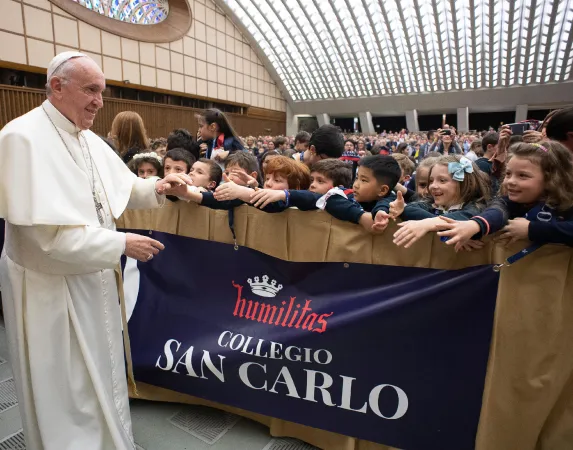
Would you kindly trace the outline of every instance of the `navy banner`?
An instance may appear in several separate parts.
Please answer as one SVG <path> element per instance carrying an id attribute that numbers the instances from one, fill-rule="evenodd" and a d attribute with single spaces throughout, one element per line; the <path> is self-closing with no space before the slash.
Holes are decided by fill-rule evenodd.
<path id="1" fill-rule="evenodd" d="M 131 304 L 129 326 L 135 376 L 138 381 L 290 421 L 409 450 L 422 449 L 473 450 L 481 403 L 499 277 L 487 266 L 451 271 L 359 264 L 286 262 L 243 247 L 236 251 L 230 245 L 154 232 L 151 236 L 165 244 L 166 249 L 149 263 L 139 264 L 129 260 L 125 271 L 126 295 Z"/>

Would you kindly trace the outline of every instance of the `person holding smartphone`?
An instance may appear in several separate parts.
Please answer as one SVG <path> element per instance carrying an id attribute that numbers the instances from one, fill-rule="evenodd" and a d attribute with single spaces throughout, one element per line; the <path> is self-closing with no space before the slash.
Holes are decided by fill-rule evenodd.
<path id="1" fill-rule="evenodd" d="M 451 127 L 448 129 L 438 129 L 436 136 L 437 140 L 430 148 L 429 152 L 435 151 L 445 155 L 458 154 L 463 155 L 463 151 L 459 145 L 456 141 L 456 133 L 455 128 Z"/>

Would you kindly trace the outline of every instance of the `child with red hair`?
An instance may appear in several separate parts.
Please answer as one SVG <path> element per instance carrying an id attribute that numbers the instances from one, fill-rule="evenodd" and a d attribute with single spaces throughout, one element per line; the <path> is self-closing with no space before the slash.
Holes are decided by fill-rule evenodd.
<path id="1" fill-rule="evenodd" d="M 282 156 L 276 156 L 268 160 L 265 172 L 264 188 L 274 190 L 305 190 L 309 188 L 310 184 L 310 171 L 307 166 L 290 158 Z M 231 209 L 246 202 L 249 203 L 254 190 L 248 187 L 239 185 L 229 180 L 226 174 L 223 177 L 225 182 L 217 188 L 214 194 L 209 192 L 198 192 L 191 186 L 188 187 L 187 192 L 179 197 L 182 199 L 195 202 L 213 209 Z"/>

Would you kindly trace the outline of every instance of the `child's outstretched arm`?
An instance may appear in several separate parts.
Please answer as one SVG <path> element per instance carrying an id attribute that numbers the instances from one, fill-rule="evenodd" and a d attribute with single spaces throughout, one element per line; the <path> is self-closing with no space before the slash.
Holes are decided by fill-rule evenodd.
<path id="1" fill-rule="evenodd" d="M 326 200 L 325 210 L 334 217 L 340 220 L 352 222 L 359 225 L 362 215 L 366 213 L 363 208 L 359 204 L 340 195 L 332 195 Z"/>
<path id="2" fill-rule="evenodd" d="M 180 195 L 178 195 L 178 198 L 185 201 L 190 202 L 195 202 L 193 203 L 201 204 L 203 198 L 203 194 L 197 187 L 193 186 L 187 186 L 186 191 Z"/>
<path id="3" fill-rule="evenodd" d="M 332 195 L 327 200 L 324 209 L 334 217 L 340 220 L 352 222 L 360 225 L 367 231 L 373 233 L 378 233 L 384 231 L 385 227 L 379 217 L 379 223 L 376 227 L 374 218 L 370 212 L 366 212 L 359 204 L 340 195 Z"/>
<path id="4" fill-rule="evenodd" d="M 427 202 L 415 202 L 405 206 L 401 218 L 406 221 L 417 220 L 421 220 L 435 218 L 436 216 L 431 210 L 432 206 Z M 480 210 L 473 208 L 466 208 L 464 209 L 444 214 L 444 216 L 457 220 L 469 220 Z"/>
<path id="5" fill-rule="evenodd" d="M 475 220 L 457 221 L 453 219 L 441 216 L 440 219 L 444 221 L 444 231 L 437 232 L 439 236 L 448 238 L 446 244 L 455 246 L 456 251 L 462 250 L 471 239 L 480 239 L 482 234 L 481 231 L 481 227 L 479 222 Z"/>
<path id="6" fill-rule="evenodd" d="M 239 199 L 229 200 L 220 200 L 222 201 L 216 199 L 213 192 L 203 192 L 201 201 L 198 203 L 202 206 L 205 206 L 212 209 L 223 210 L 230 210 L 235 208 L 244 204 L 243 200 Z"/>
<path id="7" fill-rule="evenodd" d="M 511 203 L 507 197 L 499 197 L 494 199 L 486 209 L 477 215 L 472 216 L 469 221 L 473 223 L 463 225 L 455 221 L 459 219 L 450 215 L 446 217 L 454 220 L 444 220 L 445 224 L 444 230 L 438 234 L 449 238 L 447 245 L 465 244 L 471 239 L 475 240 L 480 239 L 484 236 L 495 233 L 500 230 L 507 224 L 510 214 L 514 216 L 520 216 L 516 208 L 519 205 Z M 511 214 L 512 210 L 516 210 L 515 214 Z M 471 230 L 475 232 L 470 235 Z"/>
<path id="8" fill-rule="evenodd" d="M 400 223 L 397 225 L 401 228 L 395 233 L 393 242 L 398 246 L 402 246 L 405 248 L 409 248 L 429 232 L 439 231 L 446 228 L 446 223 L 438 216 L 433 216 L 432 218 L 417 220 L 412 220 Z"/>
<path id="9" fill-rule="evenodd" d="M 259 189 L 251 195 L 251 203 L 256 207 L 262 209 L 266 212 L 280 212 L 290 207 L 295 207 L 303 211 L 315 210 L 319 208 L 315 205 L 317 201 L 322 195 L 313 192 L 302 190 L 279 190 Z"/>
<path id="10" fill-rule="evenodd" d="M 212 192 L 203 192 L 194 186 L 188 186 L 186 192 L 177 197 L 188 202 L 193 202 L 212 209 L 229 210 L 234 208 L 243 204 L 242 200 L 219 201 L 215 199 Z"/>
<path id="11" fill-rule="evenodd" d="M 216 200 L 223 201 L 239 199 L 245 202 L 249 202 L 253 191 L 252 189 L 247 187 L 241 186 L 231 181 L 226 174 L 223 174 L 224 183 L 217 187 L 214 196 Z"/>

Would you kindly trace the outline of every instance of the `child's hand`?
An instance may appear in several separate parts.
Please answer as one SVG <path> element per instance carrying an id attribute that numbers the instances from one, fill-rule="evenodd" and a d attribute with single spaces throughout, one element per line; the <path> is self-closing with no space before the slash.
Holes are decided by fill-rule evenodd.
<path id="1" fill-rule="evenodd" d="M 259 189 L 251 194 L 250 203 L 254 206 L 261 209 L 265 208 L 268 204 L 280 201 L 286 201 L 286 195 L 284 190 Z"/>
<path id="2" fill-rule="evenodd" d="M 387 213 L 384 211 L 378 211 L 376 215 L 374 220 L 374 224 L 372 225 L 371 230 L 374 233 L 381 233 L 387 228 L 391 216 Z"/>
<path id="3" fill-rule="evenodd" d="M 243 171 L 238 169 L 232 169 L 228 175 L 230 180 L 238 184 L 242 184 L 253 188 L 258 187 L 258 181 L 254 178 Z"/>
<path id="4" fill-rule="evenodd" d="M 162 179 L 157 181 L 155 187 L 156 192 L 161 195 L 172 195 L 179 196 L 185 194 L 187 191 L 187 186 L 192 184 L 192 180 L 188 175 L 184 174 L 177 174 L 173 173 L 168 175 Z"/>
<path id="5" fill-rule="evenodd" d="M 390 203 L 389 214 L 390 217 L 394 220 L 396 220 L 403 212 L 405 207 L 405 203 L 402 192 L 398 191 L 396 200 Z"/>
<path id="6" fill-rule="evenodd" d="M 245 187 L 238 185 L 230 180 L 226 174 L 223 175 L 224 184 L 221 185 L 215 190 L 214 195 L 215 199 L 219 201 L 234 200 L 241 197 L 244 192 Z"/>
<path id="7" fill-rule="evenodd" d="M 498 239 L 507 241 L 506 245 L 510 245 L 519 240 L 529 240 L 528 234 L 530 221 L 524 218 L 518 218 L 508 221 L 508 225 L 503 228 L 503 233 Z"/>
<path id="8" fill-rule="evenodd" d="M 443 231 L 436 233 L 441 237 L 446 237 L 450 238 L 446 242 L 447 245 L 455 245 L 456 251 L 461 250 L 469 241 L 470 243 L 472 236 L 481 231 L 479 224 L 473 220 L 461 221 L 457 221 L 447 217 L 441 216 L 439 217 L 444 223 L 442 227 Z"/>
<path id="9" fill-rule="evenodd" d="M 434 219 L 423 219 L 425 220 L 401 222 L 397 225 L 401 228 L 394 234 L 394 238 L 393 242 L 398 246 L 402 246 L 405 248 L 409 248 L 416 242 L 429 232 L 435 229 Z"/>

